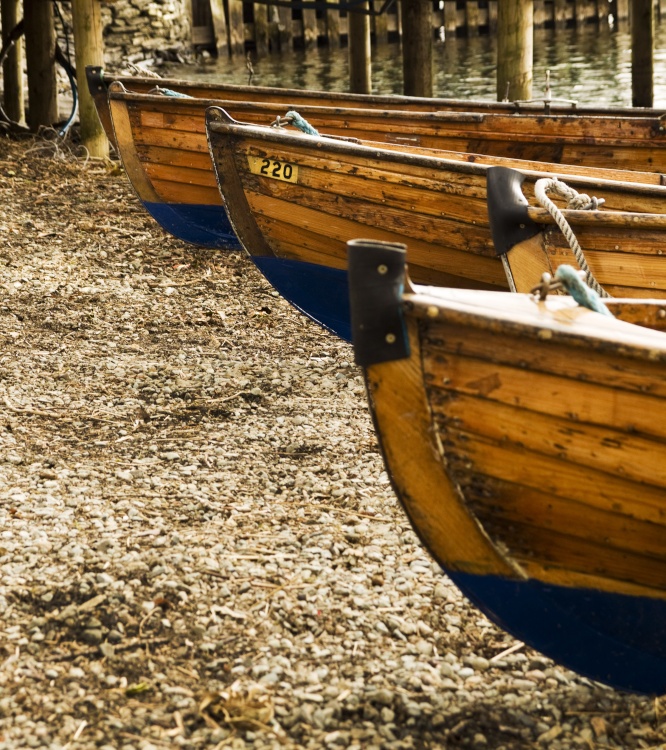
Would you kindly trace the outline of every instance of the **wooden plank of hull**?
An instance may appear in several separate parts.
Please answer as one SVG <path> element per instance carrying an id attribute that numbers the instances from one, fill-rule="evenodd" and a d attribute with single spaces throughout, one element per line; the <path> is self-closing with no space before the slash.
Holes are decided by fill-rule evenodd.
<path id="1" fill-rule="evenodd" d="M 432 368 L 426 373 L 435 382 L 440 382 L 437 378 L 446 378 L 446 388 L 463 394 L 466 388 L 472 393 L 482 393 L 487 401 L 516 406 L 537 413 L 547 423 L 547 415 L 557 415 L 576 432 L 584 432 L 583 424 L 587 423 L 604 427 L 610 413 L 617 429 L 662 438 L 666 438 L 666 423 L 661 425 L 653 421 L 653 411 L 637 411 L 657 408 L 661 402 L 661 397 L 606 387 L 586 380 L 586 372 L 577 378 L 574 384 L 563 390 L 562 376 L 537 371 L 527 367 L 520 369 L 487 361 L 440 355 L 440 361 L 427 361 Z M 594 450 L 591 431 L 582 440 L 590 450 Z M 622 452 L 630 453 L 629 446 L 625 444 Z M 648 448 L 638 441 L 641 450 Z M 529 355 L 527 350 L 525 356 L 529 362 Z M 631 466 L 627 466 L 626 471 L 632 471 Z M 559 442 L 560 450 L 566 450 Z"/>
<path id="2" fill-rule="evenodd" d="M 160 202 L 187 205 L 223 206 L 224 205 L 219 196 L 219 191 L 216 195 L 214 190 L 209 187 L 192 185 L 187 194 L 187 199 L 183 201 L 182 183 L 172 183 L 165 181 L 155 180 L 153 184 L 160 194 Z"/>
<path id="3" fill-rule="evenodd" d="M 347 241 L 362 234 L 373 239 L 390 241 L 396 237 L 396 231 L 388 231 L 374 225 L 361 225 L 357 222 L 330 214 L 326 214 L 285 203 L 283 212 L 275 211 L 276 201 L 269 201 L 270 214 L 262 212 L 263 196 L 248 194 L 248 200 L 255 215 L 256 222 L 263 235 L 271 238 L 271 244 L 277 256 L 342 269 L 346 268 L 345 250 Z M 410 268 L 414 278 L 423 282 L 458 287 L 493 289 L 507 288 L 500 265 L 496 260 L 467 254 L 453 248 L 439 247 L 411 238 Z"/>
<path id="4" fill-rule="evenodd" d="M 575 380 L 603 383 L 607 387 L 643 394 L 651 394 L 657 397 L 666 397 L 666 382 L 662 379 L 663 367 L 659 361 L 641 363 L 640 370 L 632 366 L 631 361 L 615 362 L 613 368 L 609 368 L 606 354 L 589 345 L 579 357 L 571 357 L 571 347 L 565 343 L 552 342 L 547 349 L 537 348 L 526 358 L 524 341 L 507 336 L 501 348 L 492 349 L 488 347 L 486 333 L 469 327 L 464 329 L 464 335 L 458 335 L 456 328 L 451 324 L 445 339 L 431 341 L 433 365 L 438 361 L 447 361 L 449 357 L 458 355 L 471 358 L 484 359 L 490 363 L 510 367 L 528 369 L 532 372 L 547 372 L 559 377 Z M 565 323 L 569 311 L 561 310 L 558 318 Z M 571 314 L 572 324 L 577 319 Z"/>
<path id="5" fill-rule="evenodd" d="M 576 420 L 531 410 L 529 405 L 515 406 L 483 399 L 461 396 L 459 390 L 440 395 L 432 393 L 433 404 L 437 409 L 435 416 L 442 428 L 450 434 L 453 446 L 464 442 L 476 435 L 485 444 L 506 441 L 508 445 L 516 445 L 520 453 L 534 452 L 564 460 L 581 466 L 582 470 L 589 469 L 616 475 L 644 484 L 651 483 L 663 491 L 666 480 L 666 467 L 652 466 L 649 453 L 655 449 L 654 441 L 644 437 L 638 437 L 613 427 L 584 424 Z M 489 414 L 496 415 L 497 424 L 484 425 Z M 534 419 L 535 427 L 528 428 L 528 418 Z M 535 389 L 539 387 L 541 379 L 535 378 L 533 382 Z M 608 451 L 609 446 L 615 447 L 615 451 Z"/>

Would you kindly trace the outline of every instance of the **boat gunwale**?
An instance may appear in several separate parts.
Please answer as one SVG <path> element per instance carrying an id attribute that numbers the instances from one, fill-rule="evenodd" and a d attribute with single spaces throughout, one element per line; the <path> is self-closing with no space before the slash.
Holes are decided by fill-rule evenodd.
<path id="1" fill-rule="evenodd" d="M 418 111 L 388 107 L 381 109 L 366 107 L 355 107 L 351 108 L 342 106 L 302 103 L 298 107 L 306 107 L 308 111 L 315 111 L 323 115 L 329 113 L 343 114 L 351 109 L 356 116 L 380 119 L 387 116 L 394 116 L 399 119 L 417 118 L 427 122 L 472 122 L 483 123 L 489 118 L 507 117 L 511 119 L 519 119 L 522 115 L 536 120 L 534 113 L 523 112 L 512 114 L 493 112 L 478 112 L 457 110 L 425 111 Z M 225 102 L 240 110 L 272 110 L 277 106 L 289 106 L 288 102 L 271 100 L 259 101 L 225 99 L 221 96 L 209 97 L 170 96 L 162 94 L 137 92 L 124 88 L 120 90 L 112 86 L 121 81 L 114 81 L 108 88 L 108 98 L 139 102 L 163 103 L 167 101 L 172 105 L 178 107 L 186 107 L 193 102 L 200 105 L 224 107 Z M 653 128 L 658 127 L 660 118 L 655 116 L 654 122 L 649 122 L 650 118 L 599 114 L 590 114 L 583 117 L 571 114 L 550 113 L 538 115 L 539 122 L 553 120 L 559 123 L 575 122 L 582 119 L 608 121 L 610 125 L 621 121 L 631 127 L 649 126 Z M 627 141 L 645 143 L 646 147 L 655 147 L 654 141 L 626 138 Z"/>
<path id="2" fill-rule="evenodd" d="M 100 73 L 102 82 L 107 88 L 116 81 L 126 85 L 137 84 L 151 86 L 161 85 L 171 88 L 198 88 L 219 91 L 227 90 L 238 93 L 253 91 L 262 94 L 274 94 L 281 98 L 289 95 L 310 98 L 324 97 L 352 102 L 376 102 L 390 104 L 394 102 L 424 106 L 428 105 L 459 106 L 472 106 L 476 108 L 492 110 L 503 109 L 508 113 L 546 114 L 545 109 L 546 100 L 531 104 L 516 102 L 505 102 L 476 99 L 461 99 L 430 97 L 419 97 L 394 94 L 358 94 L 347 92 L 332 92 L 315 89 L 299 89 L 226 83 L 222 84 L 184 79 L 157 78 L 126 75 L 107 75 L 102 68 Z M 652 107 L 602 107 L 590 105 L 562 105 L 555 102 L 548 102 L 548 106 L 553 110 L 589 115 L 601 112 L 609 112 L 618 117 L 632 116 L 641 118 L 646 117 L 660 119 L 666 115 L 666 110 Z"/>
<path id="3" fill-rule="evenodd" d="M 616 318 L 612 319 L 579 306 L 569 297 L 557 296 L 556 310 L 548 310 L 548 300 L 541 302 L 534 300 L 536 314 L 532 315 L 522 310 L 508 311 L 499 308 L 494 311 L 486 300 L 481 304 L 475 304 L 473 298 L 476 293 L 480 299 L 489 300 L 491 295 L 503 295 L 509 292 L 477 292 L 473 290 L 464 290 L 453 299 L 427 292 L 429 287 L 415 285 L 414 291 L 403 293 L 401 305 L 408 318 L 458 325 L 537 340 L 546 345 L 562 344 L 584 348 L 589 351 L 596 338 L 600 343 L 592 347 L 626 357 L 658 363 L 666 361 L 666 333 L 646 328 Z M 575 322 L 561 323 L 554 318 L 553 314 L 560 310 L 578 311 L 582 314 L 595 316 L 597 322 L 603 325 L 594 326 L 594 336 L 591 328 L 586 326 L 585 331 L 576 330 Z M 617 303 L 623 301 L 631 304 L 657 308 L 666 311 L 666 300 L 628 300 L 613 299 Z M 549 313 L 547 317 L 537 318 L 536 307 Z M 512 297 L 532 299 L 530 295 L 512 293 Z"/>

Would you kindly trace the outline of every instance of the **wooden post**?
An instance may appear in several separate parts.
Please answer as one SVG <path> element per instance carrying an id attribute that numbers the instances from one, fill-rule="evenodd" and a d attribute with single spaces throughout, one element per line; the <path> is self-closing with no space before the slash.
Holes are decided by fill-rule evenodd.
<path id="1" fill-rule="evenodd" d="M 496 34 L 497 28 L 497 18 L 498 10 L 497 8 L 498 4 L 497 0 L 489 0 L 488 7 L 488 25 L 489 33 Z"/>
<path id="2" fill-rule="evenodd" d="M 222 58 L 227 57 L 229 53 L 228 36 L 225 12 L 223 0 L 210 0 L 210 8 L 216 47 L 218 58 Z"/>
<path id="3" fill-rule="evenodd" d="M 42 126 L 52 126 L 58 119 L 57 84 L 55 66 L 55 47 L 56 41 L 52 3 L 45 0 L 24 0 L 24 13 L 26 58 L 28 81 L 28 127 L 35 132 Z M 85 74 L 81 80 L 85 81 Z"/>
<path id="4" fill-rule="evenodd" d="M 458 23 L 457 17 L 456 0 L 444 0 L 444 19 L 445 33 L 454 36 L 456 35 Z"/>
<path id="5" fill-rule="evenodd" d="M 480 10 L 478 2 L 467 2 L 465 7 L 466 25 L 468 37 L 474 37 L 479 35 L 480 19 Z"/>
<path id="6" fill-rule="evenodd" d="M 378 46 L 388 43 L 388 11 L 385 10 L 383 13 L 373 16 L 374 43 Z"/>
<path id="7" fill-rule="evenodd" d="M 317 35 L 318 37 L 317 25 L 316 10 L 312 9 L 303 9 L 302 14 L 303 36 L 303 41 L 305 49 L 311 49 L 317 46 Z"/>
<path id="8" fill-rule="evenodd" d="M 585 24 L 587 16 L 586 0 L 574 0 L 574 20 L 576 26 L 581 26 Z"/>
<path id="9" fill-rule="evenodd" d="M 278 6 L 277 11 L 279 22 L 278 21 L 279 37 L 279 49 L 284 51 L 293 49 L 293 26 L 292 7 Z"/>
<path id="10" fill-rule="evenodd" d="M 567 0 L 555 0 L 554 5 L 554 24 L 556 28 L 564 28 L 567 23 Z"/>
<path id="11" fill-rule="evenodd" d="M 23 56 L 23 41 L 19 38 L 15 42 L 13 47 L 8 53 L 3 66 L 4 98 L 4 111 L 13 122 L 22 123 L 25 119 L 25 104 L 24 100 L 22 66 Z M 0 0 L 0 22 L 2 29 L 2 47 L 8 40 L 11 32 L 16 26 L 19 21 L 19 0 Z"/>
<path id="12" fill-rule="evenodd" d="M 632 0 L 631 7 L 632 72 L 632 107 L 653 107 L 653 61 L 654 39 L 654 0 Z"/>
<path id="13" fill-rule="evenodd" d="M 629 0 L 617 0 L 616 5 L 616 14 L 615 21 L 624 21 L 628 20 L 629 16 Z"/>
<path id="14" fill-rule="evenodd" d="M 512 100 L 532 98 L 533 33 L 533 0 L 501 0 L 498 5 L 497 76 L 497 98 L 501 101 L 506 97 Z"/>
<path id="15" fill-rule="evenodd" d="M 608 17 L 610 12 L 609 3 L 607 0 L 598 0 L 597 5 L 597 22 L 600 24 L 608 24 Z"/>
<path id="16" fill-rule="evenodd" d="M 86 66 L 91 65 L 104 67 L 101 9 L 101 3 L 97 0 L 72 0 L 72 13 L 76 67 L 78 86 L 80 130 L 82 142 L 91 157 L 109 158 L 109 143 L 97 113 L 95 105 L 87 86 L 83 85 L 86 80 Z"/>
<path id="17" fill-rule="evenodd" d="M 431 4 L 422 0 L 402 0 L 401 7 L 404 95 L 433 97 L 433 37 Z"/>
<path id="18" fill-rule="evenodd" d="M 545 27 L 547 21 L 551 20 L 547 11 L 544 0 L 534 0 L 533 20 L 535 28 Z M 549 12 L 553 6 L 549 3 Z"/>
<path id="19" fill-rule="evenodd" d="M 340 47 L 340 16 L 338 10 L 326 10 L 326 21 L 327 37 L 329 48 L 336 49 Z"/>
<path id="20" fill-rule="evenodd" d="M 371 94 L 371 54 L 370 31 L 370 20 L 368 14 L 356 11 L 349 11 L 348 16 L 349 68 L 350 80 L 350 92 L 355 93 Z M 367 2 L 363 5 L 367 7 Z"/>
<path id="21" fill-rule="evenodd" d="M 256 53 L 258 57 L 262 57 L 268 54 L 269 50 L 269 6 L 261 3 L 253 3 L 254 29 L 254 36 Z"/>
<path id="22" fill-rule="evenodd" d="M 243 4 L 242 0 L 228 0 L 228 18 L 229 40 L 229 48 L 232 55 L 244 56 L 245 52 L 245 33 L 243 15 Z"/>

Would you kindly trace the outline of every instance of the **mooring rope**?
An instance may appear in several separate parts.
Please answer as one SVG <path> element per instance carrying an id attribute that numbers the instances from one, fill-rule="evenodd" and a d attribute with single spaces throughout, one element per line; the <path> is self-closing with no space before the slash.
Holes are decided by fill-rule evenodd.
<path id="1" fill-rule="evenodd" d="M 584 271 L 579 271 L 567 264 L 562 264 L 557 269 L 555 273 L 555 279 L 560 282 L 562 286 L 567 292 L 578 304 L 596 312 L 613 317 L 612 313 L 608 309 L 602 300 L 600 296 L 594 289 L 587 285 L 582 277 Z"/>
<path id="2" fill-rule="evenodd" d="M 195 98 L 190 95 L 185 94 L 171 89 L 158 86 L 156 86 L 147 93 L 152 94 L 156 94 L 165 96 L 169 97 L 180 98 Z"/>
<path id="3" fill-rule="evenodd" d="M 297 112 L 289 109 L 283 119 L 278 115 L 270 126 L 279 128 L 282 127 L 283 120 L 305 133 L 310 135 L 319 136 L 319 132 Z"/>
<path id="4" fill-rule="evenodd" d="M 580 267 L 585 273 L 587 284 L 601 297 L 611 297 L 602 287 L 592 273 L 587 263 L 582 249 L 573 231 L 561 211 L 548 196 L 548 192 L 555 193 L 567 201 L 567 208 L 575 210 L 595 210 L 603 203 L 604 199 L 591 198 L 585 194 L 580 194 L 557 178 L 544 178 L 537 181 L 534 188 L 535 196 L 539 202 L 551 215 L 562 232 L 570 247 Z"/>

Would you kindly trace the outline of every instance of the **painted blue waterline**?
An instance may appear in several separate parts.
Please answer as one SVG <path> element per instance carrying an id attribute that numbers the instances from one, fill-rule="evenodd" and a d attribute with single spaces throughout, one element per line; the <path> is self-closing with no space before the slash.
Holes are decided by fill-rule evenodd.
<path id="1" fill-rule="evenodd" d="M 526 581 L 509 580 L 499 577 L 445 572 L 473 604 L 501 628 L 564 666 L 592 679 L 621 690 L 653 695 L 666 694 L 666 601 L 644 597 L 608 593 L 595 590 L 548 585 L 534 580 Z"/>
<path id="2" fill-rule="evenodd" d="M 181 204 L 143 201 L 143 205 L 150 214 L 160 225 L 163 229 L 175 237 L 191 244 L 203 247 L 233 250 L 240 250 L 242 247 L 230 223 L 224 207 L 220 205 L 188 204 Z"/>
<path id="3" fill-rule="evenodd" d="M 349 302 L 348 277 L 347 271 L 314 264 L 271 256 L 252 256 L 253 261 L 269 282 L 285 299 L 310 318 L 346 341 L 351 341 L 351 322 Z"/>

